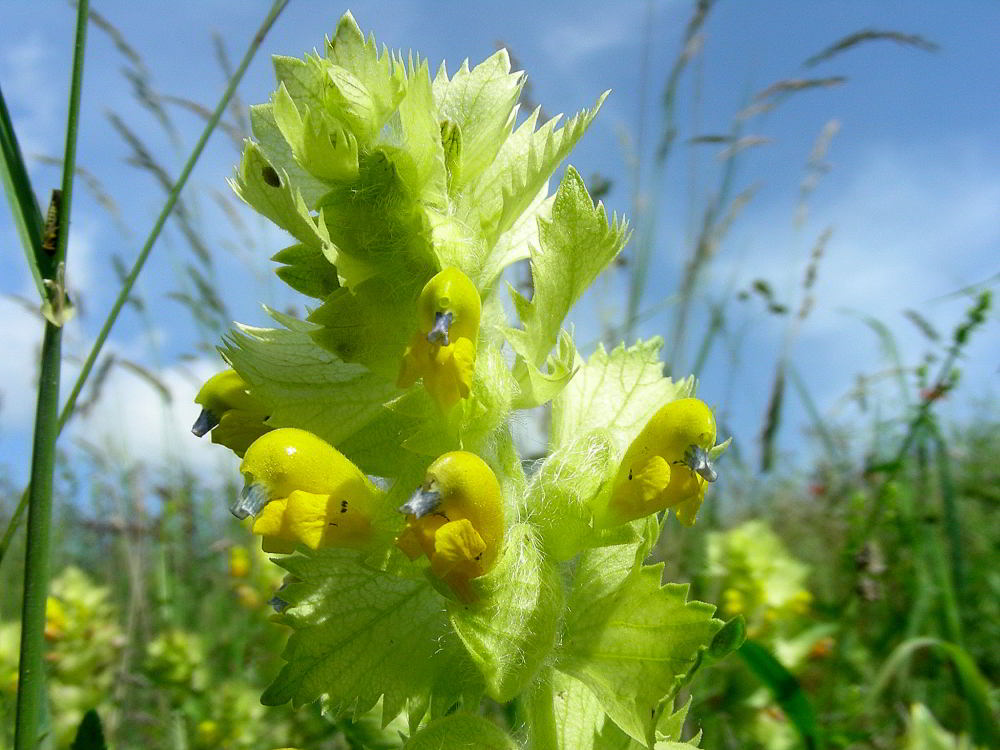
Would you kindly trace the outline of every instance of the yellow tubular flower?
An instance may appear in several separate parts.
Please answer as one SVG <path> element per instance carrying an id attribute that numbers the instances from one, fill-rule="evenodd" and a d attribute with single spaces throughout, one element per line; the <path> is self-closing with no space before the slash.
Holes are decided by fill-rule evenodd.
<path id="1" fill-rule="evenodd" d="M 423 484 L 399 510 L 407 514 L 407 525 L 396 543 L 412 561 L 424 553 L 430 560 L 432 573 L 449 585 L 461 601 L 470 603 L 476 600 L 476 594 L 470 584 L 471 579 L 484 575 L 494 566 L 503 547 L 504 517 L 501 490 L 495 475 L 488 465 L 476 455 L 465 451 L 455 451 L 444 454 L 434 461 L 427 470 Z"/>
<path id="2" fill-rule="evenodd" d="M 252 532 L 262 536 L 264 552 L 291 553 L 299 542 L 313 549 L 331 546 L 361 548 L 368 543 L 371 533 L 371 517 L 382 493 L 359 469 L 331 445 L 309 432 L 295 428 L 280 428 L 269 432 L 257 439 L 248 449 L 240 468 L 246 482 L 242 494 L 229 508 L 239 519 L 254 516 Z"/>
<path id="3" fill-rule="evenodd" d="M 693 525 L 705 494 L 707 484 L 716 480 L 717 475 L 708 454 L 716 439 L 716 425 L 713 413 L 705 403 L 695 398 L 685 398 L 668 403 L 653 416 L 628 448 L 621 463 L 605 507 L 598 509 L 594 520 L 598 527 L 610 527 L 673 507 L 679 521 L 688 526 Z"/>
<path id="4" fill-rule="evenodd" d="M 251 443 L 270 429 L 265 423 L 269 410 L 250 393 L 247 383 L 232 369 L 226 369 L 207 380 L 195 398 L 195 403 L 202 405 L 202 411 L 192 427 L 192 433 L 199 438 L 211 430 L 213 443 L 224 445 L 242 458 Z"/>
<path id="5" fill-rule="evenodd" d="M 481 299 L 475 286 L 459 269 L 447 268 L 436 275 L 425 285 L 418 299 L 418 327 L 405 351 L 397 383 L 400 388 L 407 388 L 422 377 L 426 389 L 443 409 L 448 409 L 469 395 L 475 368 L 476 348 L 481 312 Z"/>

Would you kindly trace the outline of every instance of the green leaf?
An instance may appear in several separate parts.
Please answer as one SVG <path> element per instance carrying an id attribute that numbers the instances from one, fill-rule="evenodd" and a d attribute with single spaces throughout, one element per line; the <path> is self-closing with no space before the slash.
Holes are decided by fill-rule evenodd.
<path id="1" fill-rule="evenodd" d="M 510 228 L 499 237 L 488 254 L 483 255 L 467 253 L 467 258 L 461 269 L 483 289 L 490 289 L 505 268 L 516 262 L 531 258 L 532 248 L 539 248 L 539 220 L 550 220 L 552 207 L 555 197 L 548 194 L 548 182 L 546 181 L 533 200 Z"/>
<path id="2" fill-rule="evenodd" d="M 278 127 L 274 116 L 272 104 L 251 105 L 250 110 L 251 129 L 266 160 L 277 170 L 284 170 L 293 186 L 298 190 L 306 206 L 311 210 L 330 189 L 327 183 L 316 178 L 300 166 L 296 160 L 289 145 Z"/>
<path id="3" fill-rule="evenodd" d="M 326 108 L 336 119 L 345 123 L 359 142 L 366 144 L 372 141 L 385 121 L 387 114 L 379 112 L 374 98 L 362 82 L 348 70 L 336 65 L 330 65 L 326 71 L 330 84 L 326 91 Z"/>
<path id="4" fill-rule="evenodd" d="M 250 386 L 255 396 L 271 408 L 268 424 L 275 427 L 293 426 L 310 431 L 337 447 L 383 413 L 384 403 L 398 395 L 393 383 L 378 380 L 365 367 L 341 361 L 314 343 L 310 335 L 315 326 L 283 316 L 275 315 L 288 329 L 267 329 L 242 326 L 228 335 L 222 351 L 224 357 Z"/>
<path id="5" fill-rule="evenodd" d="M 355 290 L 360 283 L 374 275 L 384 276 L 394 285 L 404 284 L 419 291 L 427 280 L 439 269 L 430 242 L 430 233 L 424 212 L 404 182 L 390 151 L 378 150 L 361 156 L 356 180 L 331 184 L 330 190 L 317 205 L 323 212 L 323 222 L 335 247 L 328 250 L 328 257 L 337 267 L 343 285 Z"/>
<path id="6" fill-rule="evenodd" d="M 395 382 L 404 350 L 418 324 L 416 312 L 417 299 L 426 277 L 413 278 L 409 283 L 396 284 L 380 277 L 369 278 L 352 290 L 341 288 L 332 293 L 321 306 L 310 313 L 309 320 L 318 325 L 312 332 L 313 341 L 333 353 L 342 361 L 362 364 L 384 380 Z"/>
<path id="7" fill-rule="evenodd" d="M 297 244 L 281 250 L 270 259 L 284 265 L 274 269 L 278 277 L 292 288 L 313 298 L 324 299 L 339 287 L 337 271 L 321 251 L 303 244 Z"/>
<path id="8" fill-rule="evenodd" d="M 287 662 L 260 700 L 266 705 L 278 705 L 290 701 L 297 707 L 322 697 L 333 715 L 361 715 L 383 697 L 383 721 L 387 721 L 408 708 L 413 723 L 429 704 L 432 716 L 442 715 L 463 699 L 475 706 L 482 688 L 480 677 L 449 626 L 440 596 L 424 578 L 406 578 L 365 565 L 359 552 L 331 549 L 281 559 L 281 563 L 298 581 L 282 589 L 281 596 L 290 606 L 280 619 L 295 629 L 282 656 Z"/>
<path id="9" fill-rule="evenodd" d="M 592 109 L 582 111 L 572 118 L 561 128 L 556 128 L 561 115 L 553 118 L 536 131 L 538 109 L 504 141 L 499 151 L 459 207 L 459 212 L 471 223 L 476 222 L 481 225 L 492 243 L 512 226 L 534 200 L 556 168 L 567 156 L 593 120 L 607 95 L 606 91 Z"/>
<path id="10" fill-rule="evenodd" d="M 480 716 L 466 713 L 457 713 L 429 723 L 406 742 L 402 750 L 518 750 L 519 746 L 505 732 L 492 722 Z"/>
<path id="11" fill-rule="evenodd" d="M 354 179 L 358 172 L 358 145 L 355 137 L 317 109 L 309 109 L 303 102 L 304 118 L 283 83 L 274 94 L 272 112 L 279 130 L 291 148 L 293 156 L 301 167 L 318 178 L 329 181 Z"/>
<path id="12" fill-rule="evenodd" d="M 814 710 L 810 701 L 796 678 L 763 646 L 751 640 L 746 640 L 739 649 L 738 653 L 749 668 L 770 691 L 786 715 L 800 733 L 807 750 L 822 747 L 822 741 Z"/>
<path id="13" fill-rule="evenodd" d="M 694 382 L 692 377 L 676 382 L 663 375 L 663 364 L 659 358 L 662 341 L 659 337 L 626 348 L 622 343 L 608 355 L 601 344 L 561 394 L 553 402 L 550 446 L 555 449 L 577 440 L 579 436 L 595 429 L 607 430 L 619 451 L 623 452 L 657 410 L 668 402 L 692 395 Z"/>
<path id="14" fill-rule="evenodd" d="M 605 560 L 614 553 L 621 560 L 620 552 L 596 550 L 584 553 L 569 600 L 564 642 L 557 667 L 580 680 L 593 691 L 612 720 L 636 741 L 652 745 L 657 721 L 664 708 L 663 699 L 671 696 L 678 682 L 695 662 L 700 651 L 707 647 L 723 623 L 713 618 L 714 607 L 704 603 L 687 601 L 688 585 L 674 584 L 660 585 L 663 565 L 643 566 L 621 579 L 622 567 L 606 565 Z"/>
<path id="15" fill-rule="evenodd" d="M 512 289 L 512 296 L 524 330 L 507 330 L 508 340 L 529 364 L 541 365 L 556 343 L 562 322 L 572 306 L 603 269 L 621 250 L 627 240 L 627 226 L 615 216 L 609 227 L 603 204 L 592 204 L 582 178 L 571 166 L 566 172 L 553 203 L 551 220 L 539 220 L 540 249 L 532 251 L 532 273 L 534 292 L 530 301 Z"/>
<path id="16" fill-rule="evenodd" d="M 329 85 L 326 68 L 323 60 L 315 55 L 308 55 L 303 59 L 277 55 L 273 55 L 272 61 L 280 89 L 284 88 L 292 100 L 308 109 L 324 110 L 326 101 L 326 90 Z"/>
<path id="17" fill-rule="evenodd" d="M 282 167 L 270 164 L 262 153 L 259 146 L 252 142 L 246 142 L 237 177 L 229 182 L 236 194 L 257 211 L 287 231 L 304 244 L 311 247 L 321 248 L 330 241 L 325 227 L 321 221 L 316 221 L 311 215 L 298 189 L 291 184 L 287 171 Z"/>
<path id="18" fill-rule="evenodd" d="M 411 58 L 406 96 L 399 105 L 399 114 L 405 153 L 410 157 L 411 169 L 401 169 L 400 174 L 412 195 L 419 196 L 422 203 L 444 209 L 447 205 L 447 174 L 441 137 L 441 128 L 436 118 L 428 66 L 425 60 L 415 68 Z"/>
<path id="19" fill-rule="evenodd" d="M 100 717 L 95 709 L 89 709 L 84 715 L 79 725 L 70 750 L 103 750 L 107 749 Z"/>
<path id="20" fill-rule="evenodd" d="M 434 99 L 440 116 L 457 125 L 461 133 L 460 167 L 458 171 L 458 179 L 453 181 L 452 190 L 453 194 L 464 186 L 472 184 L 494 160 L 513 127 L 516 103 L 523 85 L 523 73 L 510 74 L 510 60 L 506 50 L 502 49 L 470 71 L 466 59 L 455 75 L 449 80 L 444 64 L 439 68 L 433 84 Z"/>
<path id="21" fill-rule="evenodd" d="M 44 227 L 42 215 L 23 160 L 15 131 L 9 115 L 4 97 L 0 91 L 0 177 L 29 268 L 32 274 L 41 299 L 45 300 L 47 296 L 36 255 L 42 244 Z"/>
<path id="22" fill-rule="evenodd" d="M 488 696 L 499 702 L 506 702 L 518 696 L 537 673 L 555 645 L 560 617 L 563 607 L 562 583 L 558 570 L 542 554 L 534 530 L 527 524 L 515 524 L 507 529 L 503 556 L 495 568 L 475 582 L 482 598 L 476 606 L 449 602 L 452 625 L 485 678 Z"/>
<path id="23" fill-rule="evenodd" d="M 546 359 L 546 372 L 527 361 L 523 353 L 515 346 L 515 351 L 521 355 L 516 361 L 513 371 L 513 375 L 518 386 L 518 393 L 512 407 L 519 409 L 532 408 L 552 400 L 564 389 L 576 372 L 579 360 L 572 338 L 565 330 L 561 330 L 556 351 Z"/>
<path id="24" fill-rule="evenodd" d="M 685 742 L 680 739 L 683 728 L 693 697 L 689 697 L 688 701 L 680 708 L 670 713 L 664 711 L 656 726 L 656 739 L 653 750 L 690 750 L 690 748 L 697 747 L 700 740 L 700 733 L 693 739 Z M 645 750 L 649 746 L 637 742 L 622 731 L 618 726 L 611 722 L 605 722 L 594 744 L 595 750 Z"/>
<path id="25" fill-rule="evenodd" d="M 372 123 L 375 134 L 395 111 L 403 97 L 406 86 L 402 62 L 393 59 L 391 54 L 384 49 L 380 56 L 373 33 L 366 39 L 349 10 L 341 17 L 332 40 L 326 40 L 326 58 L 341 69 L 349 72 L 364 88 L 372 102 Z"/>

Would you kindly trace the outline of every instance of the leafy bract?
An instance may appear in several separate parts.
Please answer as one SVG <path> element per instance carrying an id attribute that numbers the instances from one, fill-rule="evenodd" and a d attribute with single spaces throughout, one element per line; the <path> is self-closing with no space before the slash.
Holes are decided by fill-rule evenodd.
<path id="1" fill-rule="evenodd" d="M 708 646 L 722 622 L 713 618 L 714 607 L 700 602 L 687 602 L 688 585 L 669 584 L 660 586 L 663 564 L 636 568 L 621 578 L 622 568 L 607 564 L 609 559 L 623 560 L 622 552 L 600 549 L 584 552 L 569 601 L 564 641 L 557 668 L 577 678 L 592 690 L 611 719 L 636 741 L 649 745 L 653 742 L 656 723 L 664 708 L 663 698 L 671 697 L 679 681 L 694 664 L 699 652 Z"/>
<path id="2" fill-rule="evenodd" d="M 482 673 L 490 696 L 500 702 L 509 701 L 523 691 L 554 647 L 563 603 L 560 575 L 554 565 L 542 555 L 533 529 L 525 524 L 517 524 L 508 530 L 504 553 L 499 563 L 490 573 L 475 582 L 482 598 L 477 605 L 449 604 L 452 624 Z"/>
<path id="3" fill-rule="evenodd" d="M 494 723 L 480 716 L 466 713 L 457 713 L 429 723 L 419 731 L 405 743 L 402 750 L 518 750 L 518 744 Z"/>
<path id="4" fill-rule="evenodd" d="M 312 217 L 300 193 L 290 181 L 289 176 L 283 165 L 276 166 L 269 163 L 256 143 L 248 142 L 244 150 L 237 177 L 229 182 L 240 197 L 257 211 L 287 231 L 303 244 L 312 247 L 320 248 L 329 243 L 329 237 L 324 227 Z"/>
<path id="5" fill-rule="evenodd" d="M 274 270 L 279 278 L 295 290 L 314 298 L 321 299 L 325 298 L 339 287 L 338 275 L 335 268 L 321 251 L 303 244 L 296 244 L 282 250 L 272 256 L 271 260 L 283 264 Z"/>
<path id="6" fill-rule="evenodd" d="M 512 226 L 517 219 L 528 207 L 557 167 L 566 157 L 589 126 L 607 95 L 605 91 L 592 109 L 582 111 L 569 120 L 562 128 L 556 127 L 561 117 L 556 116 L 535 130 L 540 109 L 535 110 L 505 141 L 475 186 L 459 199 L 459 213 L 476 220 L 492 243 Z"/>
<path id="7" fill-rule="evenodd" d="M 618 456 L 606 433 L 596 431 L 583 436 L 576 442 L 550 454 L 540 465 L 534 474 L 524 501 L 523 513 L 539 530 L 546 549 L 558 560 L 568 560 L 584 548 L 596 543 L 595 533 L 592 527 L 591 504 L 617 470 Z M 620 527 L 618 531 L 625 532 L 627 527 Z"/>
<path id="8" fill-rule="evenodd" d="M 439 69 L 433 84 L 434 100 L 441 118 L 453 124 L 460 134 L 461 149 L 451 188 L 454 193 L 469 184 L 474 184 L 486 168 L 493 162 L 512 128 L 516 111 L 515 107 L 523 84 L 523 73 L 510 73 L 510 59 L 506 50 L 502 49 L 471 70 L 466 59 L 454 76 L 449 79 L 444 63 Z"/>
<path id="9" fill-rule="evenodd" d="M 693 394 L 694 381 L 692 377 L 676 382 L 663 375 L 663 365 L 658 356 L 663 341 L 658 337 L 627 348 L 622 344 L 608 354 L 601 344 L 561 394 L 554 400 L 550 444 L 553 450 L 578 439 L 579 435 L 598 429 L 607 431 L 619 451 L 623 451 L 660 407 L 669 402 Z"/>
<path id="10" fill-rule="evenodd" d="M 404 94 L 405 86 L 402 62 L 393 58 L 384 48 L 380 56 L 373 34 L 366 39 L 349 10 L 340 20 L 333 39 L 327 40 L 326 49 L 327 58 L 340 69 L 350 72 L 371 98 L 374 117 L 373 126 L 375 130 L 381 127 L 398 105 Z"/>
<path id="11" fill-rule="evenodd" d="M 511 294 L 524 329 L 509 330 L 507 336 L 512 346 L 528 365 L 540 366 L 556 343 L 562 322 L 572 306 L 603 269 L 622 250 L 627 238 L 627 226 L 615 216 L 609 226 L 603 204 L 594 205 L 579 174 L 571 166 L 566 172 L 553 202 L 551 219 L 539 221 L 539 249 L 532 248 L 531 259 L 534 291 L 530 301 L 514 289 Z"/>
<path id="12" fill-rule="evenodd" d="M 398 393 L 393 384 L 386 381 L 379 382 L 362 366 L 341 361 L 315 344 L 310 337 L 311 324 L 281 316 L 279 320 L 292 328 L 268 329 L 241 326 L 229 334 L 223 353 L 227 360 L 249 385 L 255 396 L 271 408 L 267 424 L 274 427 L 293 426 L 310 431 L 336 446 L 381 415 L 384 404 Z"/>
<path id="13" fill-rule="evenodd" d="M 285 139 L 277 125 L 273 112 L 272 104 L 251 105 L 250 112 L 251 129 L 258 146 L 267 161 L 273 165 L 281 165 L 292 184 L 296 186 L 306 205 L 310 209 L 314 208 L 317 202 L 329 189 L 327 184 L 312 175 L 300 166 L 293 155 L 291 147 Z"/>
<path id="14" fill-rule="evenodd" d="M 322 697 L 330 713 L 360 715 L 383 697 L 383 720 L 387 722 L 407 707 L 413 720 L 429 703 L 432 716 L 442 715 L 465 697 L 474 706 L 481 688 L 477 672 L 450 628 L 438 594 L 425 579 L 403 577 L 365 565 L 359 552 L 332 549 L 282 559 L 281 563 L 297 580 L 283 589 L 279 595 L 290 607 L 280 618 L 295 629 L 282 656 L 287 662 L 261 699 L 267 705 L 279 705 L 289 701 L 298 706 Z"/>

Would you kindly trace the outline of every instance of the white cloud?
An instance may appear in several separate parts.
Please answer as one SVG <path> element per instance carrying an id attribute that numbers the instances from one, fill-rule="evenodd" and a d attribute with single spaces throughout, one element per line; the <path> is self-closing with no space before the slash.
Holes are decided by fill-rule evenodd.
<path id="1" fill-rule="evenodd" d="M 63 126 L 59 113 L 58 88 L 53 88 L 52 63 L 50 49 L 38 34 L 32 34 L 10 45 L 0 58 L 0 73 L 4 82 L 4 92 L 23 155 L 28 159 L 32 153 L 57 153 L 58 135 Z"/>
<path id="2" fill-rule="evenodd" d="M 842 334 L 846 324 L 843 310 L 856 310 L 888 322 L 900 320 L 900 313 L 907 308 L 925 309 L 929 300 L 985 278 L 993 271 L 1000 230 L 996 209 L 1000 202 L 1000 173 L 983 170 L 983 160 L 971 158 L 960 145 L 952 144 L 933 154 L 913 154 L 890 148 L 867 152 L 856 176 L 839 197 L 813 207 L 808 229 L 798 233 L 792 228 L 789 207 L 769 207 L 760 211 L 736 233 L 733 243 L 747 248 L 740 259 L 723 253 L 714 272 L 722 284 L 735 277 L 743 289 L 758 277 L 770 281 L 781 299 L 798 290 L 813 242 L 826 226 L 834 230 L 822 259 L 815 289 L 816 306 L 802 334 L 814 338 Z M 773 320 L 780 329 L 785 323 Z"/>
<path id="3" fill-rule="evenodd" d="M 568 20 L 544 32 L 542 46 L 549 56 L 551 63 L 565 70 L 571 69 L 585 62 L 591 57 L 604 51 L 630 43 L 639 37 L 638 24 L 644 8 L 639 3 L 631 5 L 601 5 L 571 14 Z"/>

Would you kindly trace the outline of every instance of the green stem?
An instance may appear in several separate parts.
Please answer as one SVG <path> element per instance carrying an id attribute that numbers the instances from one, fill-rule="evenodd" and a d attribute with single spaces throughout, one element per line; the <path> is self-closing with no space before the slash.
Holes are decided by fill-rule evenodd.
<path id="1" fill-rule="evenodd" d="M 49 577 L 50 535 L 57 410 L 60 374 L 61 344 L 61 328 L 47 321 L 42 346 L 41 372 L 36 413 L 29 496 L 19 669 L 15 731 L 15 750 L 31 750 L 36 747 L 38 725 L 44 700 L 43 689 L 44 681 L 43 662 L 45 609 Z"/>
<path id="2" fill-rule="evenodd" d="M 239 66 L 232 77 L 224 94 L 216 106 L 170 193 L 131 270 L 125 279 L 121 289 L 87 357 L 60 415 L 58 424 L 60 431 L 72 415 L 76 402 L 101 350 L 145 263 L 190 174 L 234 93 L 245 71 L 270 28 L 289 0 L 276 0 L 267 16 L 254 36 Z"/>
<path id="3" fill-rule="evenodd" d="M 14 750 L 33 750 L 37 745 L 39 720 L 44 702 L 44 625 L 49 576 L 53 479 L 58 431 L 57 421 L 61 362 L 61 326 L 50 320 L 46 322 L 42 345 L 41 368 L 35 421 L 30 482 L 17 702 Z M 62 177 L 62 199 L 59 206 L 59 232 L 54 257 L 48 257 L 41 244 L 35 249 L 35 257 L 46 281 L 57 283 L 49 290 L 49 299 L 61 303 L 65 295 L 59 270 L 65 261 L 72 196 L 89 0 L 80 0 L 78 6 Z"/>

